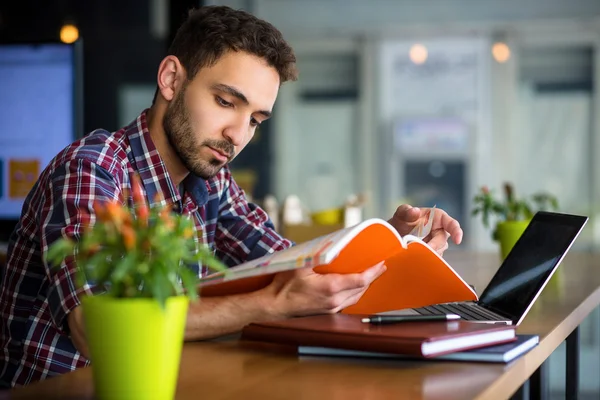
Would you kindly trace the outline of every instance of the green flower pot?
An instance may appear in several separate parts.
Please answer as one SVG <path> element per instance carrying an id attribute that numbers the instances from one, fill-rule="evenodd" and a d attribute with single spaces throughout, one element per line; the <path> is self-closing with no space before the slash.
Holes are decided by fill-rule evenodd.
<path id="1" fill-rule="evenodd" d="M 509 253 L 528 225 L 531 220 L 526 220 L 524 221 L 509 221 L 499 222 L 496 227 L 494 238 L 499 242 L 502 261 L 506 258 Z"/>
<path id="2" fill-rule="evenodd" d="M 82 302 L 94 382 L 95 393 L 98 399 L 122 399 L 133 400 L 138 399 L 169 400 L 174 398 L 179 369 L 189 298 L 182 296 L 169 298 L 163 310 L 157 300 L 146 298 L 124 299 L 101 295 L 83 298 Z"/>

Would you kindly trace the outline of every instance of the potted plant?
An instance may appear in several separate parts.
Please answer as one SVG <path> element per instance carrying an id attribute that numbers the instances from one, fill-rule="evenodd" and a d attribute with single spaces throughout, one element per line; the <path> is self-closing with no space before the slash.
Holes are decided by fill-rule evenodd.
<path id="1" fill-rule="evenodd" d="M 509 183 L 503 184 L 503 198 L 499 199 L 495 197 L 493 192 L 486 186 L 483 186 L 474 198 L 475 207 L 472 212 L 473 216 L 481 214 L 483 224 L 487 228 L 493 228 L 492 233 L 492 238 L 500 244 L 502 260 L 506 257 L 529 223 L 534 213 L 538 211 L 547 210 L 558 210 L 558 202 L 556 197 L 544 192 L 539 192 L 532 195 L 529 199 L 525 198 L 516 198 L 513 186 Z"/>
<path id="2" fill-rule="evenodd" d="M 199 262 L 219 271 L 224 267 L 206 247 L 198 245 L 194 237 L 193 221 L 185 215 L 173 213 L 168 205 L 149 207 L 144 197 L 138 175 L 132 177 L 132 207 L 116 202 L 94 205 L 95 221 L 84 230 L 80 241 L 64 238 L 54 243 L 48 253 L 48 260 L 57 266 L 67 257 L 76 257 L 78 285 L 93 284 L 100 294 L 81 298 L 96 394 L 100 399 L 172 399 L 175 392 L 189 300 L 197 301 L 197 276 L 187 265 Z M 125 194 L 125 204 L 129 200 Z"/>

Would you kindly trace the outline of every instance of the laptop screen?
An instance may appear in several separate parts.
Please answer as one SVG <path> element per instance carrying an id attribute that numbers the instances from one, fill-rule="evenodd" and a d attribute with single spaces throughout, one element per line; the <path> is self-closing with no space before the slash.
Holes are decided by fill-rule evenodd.
<path id="1" fill-rule="evenodd" d="M 534 301 L 562 258 L 569 248 L 587 221 L 587 217 L 545 212 L 538 212 L 500 267 L 480 297 L 480 303 L 502 314 L 512 318 L 514 323 L 520 319 Z"/>

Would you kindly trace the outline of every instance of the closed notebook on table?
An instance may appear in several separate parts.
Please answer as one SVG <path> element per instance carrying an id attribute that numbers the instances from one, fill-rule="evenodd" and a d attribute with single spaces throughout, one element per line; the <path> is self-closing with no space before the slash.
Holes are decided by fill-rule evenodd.
<path id="1" fill-rule="evenodd" d="M 518 335 L 515 341 L 473 349 L 461 351 L 435 357 L 435 360 L 462 361 L 494 363 L 506 363 L 510 362 L 533 349 L 539 342 L 539 335 Z M 368 358 L 401 359 L 405 359 L 410 356 L 388 353 L 360 351 L 327 347 L 305 346 L 298 346 L 298 356 L 337 357 Z"/>
<path id="2" fill-rule="evenodd" d="M 515 326 L 472 323 L 464 321 L 405 322 L 387 325 L 372 325 L 361 321 L 362 315 L 334 314 L 303 317 L 279 321 L 249 324 L 242 330 L 242 339 L 264 341 L 299 346 L 311 346 L 399 354 L 420 357 L 432 357 L 459 351 L 514 341 L 516 337 Z"/>

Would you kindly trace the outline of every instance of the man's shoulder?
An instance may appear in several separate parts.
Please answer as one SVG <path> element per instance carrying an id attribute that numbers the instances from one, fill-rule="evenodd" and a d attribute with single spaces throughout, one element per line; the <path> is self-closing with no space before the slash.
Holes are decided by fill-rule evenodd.
<path id="1" fill-rule="evenodd" d="M 123 129 L 112 133 L 103 129 L 96 129 L 87 135 L 72 143 L 56 156 L 51 164 L 56 167 L 75 160 L 84 160 L 97 165 L 109 171 L 115 168 L 121 168 L 123 163 L 127 162 L 128 145 L 127 138 Z"/>

